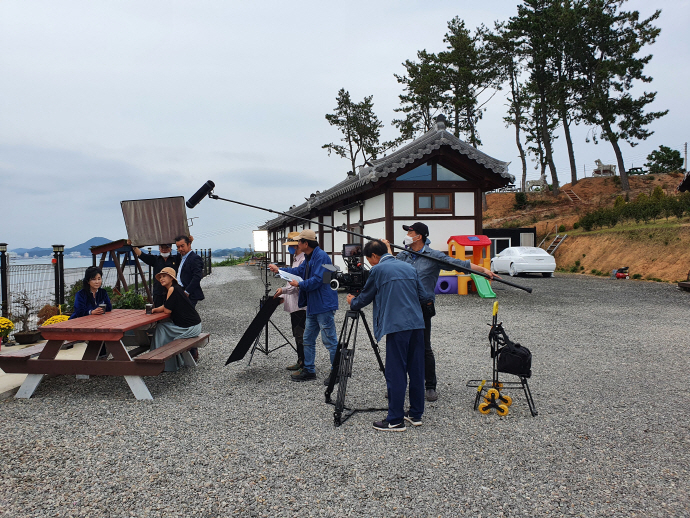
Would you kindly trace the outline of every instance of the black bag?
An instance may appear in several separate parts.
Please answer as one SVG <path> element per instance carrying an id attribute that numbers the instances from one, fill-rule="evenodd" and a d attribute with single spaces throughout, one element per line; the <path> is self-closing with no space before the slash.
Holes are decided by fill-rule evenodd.
<path id="1" fill-rule="evenodd" d="M 530 350 L 518 343 L 509 342 L 499 351 L 497 362 L 497 371 L 507 373 L 527 378 L 531 377 L 531 368 L 532 356 Z"/>

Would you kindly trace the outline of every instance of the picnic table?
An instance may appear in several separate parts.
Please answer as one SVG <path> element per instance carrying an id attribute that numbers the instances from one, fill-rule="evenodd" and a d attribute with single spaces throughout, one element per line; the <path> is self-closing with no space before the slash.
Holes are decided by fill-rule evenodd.
<path id="1" fill-rule="evenodd" d="M 43 327 L 40 332 L 48 342 L 16 351 L 0 353 L 0 368 L 7 373 L 24 373 L 28 375 L 15 397 L 20 398 L 30 398 L 42 380 L 47 375 L 76 375 L 80 378 L 91 376 L 123 376 L 137 399 L 153 399 L 142 377 L 159 375 L 164 369 L 165 360 L 182 353 L 186 365 L 197 366 L 188 350 L 208 343 L 209 334 L 205 333 L 193 338 L 176 340 L 133 358 L 121 340 L 127 331 L 150 328 L 156 323 L 169 317 L 166 313 L 146 314 L 144 310 L 132 310 L 116 309 L 101 315 L 90 315 Z M 57 359 L 57 354 L 66 341 L 86 341 L 87 346 L 81 359 Z M 103 344 L 112 359 L 98 359 Z"/>

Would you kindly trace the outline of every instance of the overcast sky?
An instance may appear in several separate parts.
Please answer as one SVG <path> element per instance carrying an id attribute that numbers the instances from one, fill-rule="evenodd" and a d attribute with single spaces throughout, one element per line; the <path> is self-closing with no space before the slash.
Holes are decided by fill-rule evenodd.
<path id="1" fill-rule="evenodd" d="M 379 0 L 342 2 L 140 1 L 99 2 L 2 0 L 0 7 L 0 237 L 12 249 L 61 243 L 71 247 L 97 235 L 116 240 L 127 236 L 119 204 L 122 200 L 191 195 L 208 179 L 215 181 L 217 195 L 282 210 L 344 179 L 349 166 L 346 160 L 328 154 L 320 147 L 341 137 L 323 116 L 333 110 L 338 89 L 346 87 L 356 101 L 373 94 L 375 114 L 384 122 L 383 139 L 398 136 L 391 124 L 401 89 L 393 75 L 405 72 L 401 64 L 423 48 L 433 53 L 444 49 L 443 39 L 449 19 L 460 15 L 471 28 L 515 15 L 517 2 L 500 0 L 485 2 Z M 645 71 L 655 79 L 647 89 L 659 91 L 653 110 L 670 109 L 670 114 L 653 124 L 654 136 L 634 148 L 622 143 L 626 166 L 642 166 L 647 154 L 663 144 L 682 151 L 690 115 L 687 101 L 690 1 L 661 2 L 660 39 L 649 50 L 655 57 Z M 272 216 L 264 212 L 206 199 L 187 215 L 196 218 L 191 230 L 197 247 L 219 248 L 249 245 L 252 230 Z M 512 130 L 504 128 L 505 97 L 499 91 L 479 125 L 483 152 L 512 164 L 511 173 L 520 176 L 519 160 Z M 587 127 L 575 128 L 577 169 L 591 171 L 595 159 L 616 163 L 609 143 L 586 144 Z M 562 136 L 557 142 L 556 164 L 562 184 L 569 181 L 568 161 Z M 648 17 L 655 3 L 634 0 L 625 5 Z M 529 177 L 539 177 L 531 167 Z"/>

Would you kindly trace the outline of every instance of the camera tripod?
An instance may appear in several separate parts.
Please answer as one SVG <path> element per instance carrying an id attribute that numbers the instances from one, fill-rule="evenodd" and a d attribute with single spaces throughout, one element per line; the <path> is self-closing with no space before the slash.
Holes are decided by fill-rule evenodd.
<path id="1" fill-rule="evenodd" d="M 296 351 L 296 348 L 286 336 L 273 322 L 269 317 L 264 327 L 256 338 L 252 347 L 249 361 L 247 365 L 251 364 L 255 351 L 263 352 L 267 357 L 271 353 L 283 347 L 288 345 Z M 268 278 L 268 258 L 262 258 L 259 266 L 263 271 L 262 281 L 264 282 L 265 289 L 265 293 L 260 302 L 259 310 L 263 309 L 264 304 L 273 298 L 270 294 L 270 282 Z M 282 337 L 286 341 L 278 346 L 271 349 L 269 343 L 269 323 Z"/>
<path id="2" fill-rule="evenodd" d="M 376 357 L 380 371 L 385 373 L 385 368 L 381 358 L 378 345 L 374 339 L 364 314 L 361 310 L 348 310 L 340 332 L 335 356 L 328 384 L 325 393 L 325 403 L 335 405 L 334 416 L 334 425 L 338 427 L 353 415 L 358 412 L 386 411 L 386 408 L 351 409 L 345 406 L 345 398 L 348 379 L 352 375 L 352 371 L 358 327 L 360 319 L 363 323 L 373 351 Z M 337 379 L 338 385 L 338 390 L 335 403 L 330 399 Z M 348 413 L 342 416 L 345 409 Z"/>

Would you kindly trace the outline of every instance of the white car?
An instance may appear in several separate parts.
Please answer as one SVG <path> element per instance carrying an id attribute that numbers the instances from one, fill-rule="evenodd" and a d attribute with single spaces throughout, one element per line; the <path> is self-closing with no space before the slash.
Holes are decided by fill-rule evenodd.
<path id="1" fill-rule="evenodd" d="M 491 259 L 491 271 L 497 273 L 507 273 L 511 276 L 516 276 L 522 273 L 541 273 L 545 277 L 552 277 L 556 267 L 555 258 L 542 249 L 537 247 L 510 247 L 505 249 L 496 256 Z"/>

